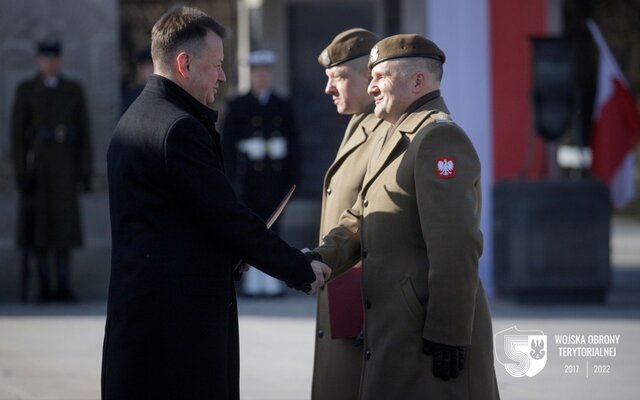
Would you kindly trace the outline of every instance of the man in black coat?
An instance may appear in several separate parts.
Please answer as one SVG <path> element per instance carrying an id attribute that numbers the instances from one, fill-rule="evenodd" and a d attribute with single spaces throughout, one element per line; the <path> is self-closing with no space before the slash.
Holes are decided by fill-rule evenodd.
<path id="1" fill-rule="evenodd" d="M 112 266 L 103 354 L 102 399 L 239 399 L 239 351 L 236 301 L 232 276 L 237 261 L 241 259 L 301 290 L 314 291 L 330 273 L 327 267 L 289 246 L 266 228 L 265 223 L 238 201 L 224 173 L 220 137 L 215 128 L 217 114 L 206 106 L 214 101 L 217 88 L 226 78 L 222 69 L 224 28 L 200 10 L 177 6 L 162 16 L 152 29 L 152 51 L 155 74 L 151 76 L 143 92 L 122 117 L 114 133 L 108 153 L 108 170 L 112 235 Z"/>

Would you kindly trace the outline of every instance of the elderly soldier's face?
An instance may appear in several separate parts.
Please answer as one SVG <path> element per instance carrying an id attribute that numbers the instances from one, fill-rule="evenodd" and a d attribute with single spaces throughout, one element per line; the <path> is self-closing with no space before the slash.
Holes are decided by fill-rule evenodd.
<path id="1" fill-rule="evenodd" d="M 392 123 L 396 122 L 412 102 L 412 89 L 411 87 L 412 77 L 406 76 L 403 70 L 404 65 L 402 60 L 389 60 L 378 64 L 371 70 L 372 80 L 368 87 L 368 93 L 374 97 L 375 108 L 374 112 L 377 117 Z"/>
<path id="2" fill-rule="evenodd" d="M 371 97 L 367 92 L 367 87 L 369 80 L 368 72 L 357 70 L 349 65 L 338 65 L 325 70 L 327 78 L 327 84 L 325 88 L 325 93 L 331 96 L 339 114 L 345 114 L 349 115 L 362 113 L 371 102 Z"/>
<path id="3" fill-rule="evenodd" d="M 206 105 L 213 103 L 220 84 L 226 82 L 226 77 L 222 67 L 224 56 L 222 39 L 217 35 L 210 31 L 205 38 L 205 44 L 197 55 L 192 55 L 191 61 L 189 67 L 192 79 L 189 83 L 189 93 L 202 103 Z"/>

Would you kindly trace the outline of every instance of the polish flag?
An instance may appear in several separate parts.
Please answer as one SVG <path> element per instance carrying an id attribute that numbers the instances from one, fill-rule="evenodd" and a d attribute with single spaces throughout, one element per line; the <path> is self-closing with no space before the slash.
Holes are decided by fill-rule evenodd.
<path id="1" fill-rule="evenodd" d="M 635 197 L 635 147 L 640 137 L 640 113 L 637 108 L 634 96 L 616 61 L 607 45 L 603 36 L 594 21 L 588 20 L 587 25 L 599 49 L 599 59 L 598 78 L 595 103 L 594 107 L 591 146 L 593 156 L 591 169 L 594 176 L 609 186 L 611 202 L 614 208 L 621 208 Z"/>

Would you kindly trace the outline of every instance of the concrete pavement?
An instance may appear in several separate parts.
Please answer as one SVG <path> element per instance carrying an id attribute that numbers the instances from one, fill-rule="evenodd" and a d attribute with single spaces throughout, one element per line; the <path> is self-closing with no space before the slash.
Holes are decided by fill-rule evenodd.
<path id="1" fill-rule="evenodd" d="M 640 231 L 639 222 L 616 221 L 612 243 L 614 271 L 613 286 L 607 304 L 523 305 L 506 301 L 492 300 L 494 334 L 514 326 L 518 329 L 546 335 L 546 365 L 536 376 L 515 378 L 497 360 L 495 365 L 502 399 L 594 399 L 610 398 L 618 400 L 636 399 L 640 384 Z M 60 304 L 40 305 L 10 302 L 0 303 L 0 400 L 99 400 L 101 350 L 104 324 L 105 304 L 99 301 L 67 305 Z M 273 300 L 240 299 L 241 381 L 242 398 L 248 400 L 303 400 L 309 398 L 313 354 L 315 297 L 292 293 L 285 298 Z M 604 339 L 617 340 L 615 344 L 592 343 Z M 589 356 L 579 354 L 586 351 L 600 353 Z M 578 343 L 563 344 L 568 337 Z"/>

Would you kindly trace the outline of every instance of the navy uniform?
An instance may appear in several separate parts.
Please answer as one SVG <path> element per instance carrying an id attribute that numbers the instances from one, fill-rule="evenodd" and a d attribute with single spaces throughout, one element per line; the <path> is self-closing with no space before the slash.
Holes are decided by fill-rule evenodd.
<path id="1" fill-rule="evenodd" d="M 234 185 L 241 201 L 266 221 L 282 199 L 296 179 L 299 168 L 298 161 L 298 136 L 290 102 L 274 93 L 271 87 L 271 69 L 276 60 L 274 52 L 264 50 L 251 53 L 249 60 L 252 77 L 252 91 L 233 100 L 229 104 L 223 127 L 225 162 L 228 177 Z M 283 288 L 280 282 L 252 268 L 244 274 L 244 293 L 248 295 L 261 295 L 274 296 L 283 294 Z M 272 228 L 277 231 L 277 225 Z"/>
<path id="2" fill-rule="evenodd" d="M 72 297 L 69 286 L 69 250 L 82 244 L 82 235 L 78 197 L 79 189 L 89 190 L 92 171 L 92 156 L 88 117 L 83 91 L 80 85 L 59 75 L 61 44 L 54 41 L 47 41 L 37 44 L 39 75 L 19 84 L 12 112 L 11 130 L 12 156 L 17 186 L 20 193 L 18 232 L 17 236 L 18 246 L 24 249 L 35 249 L 37 256 L 41 300 L 68 300 Z M 49 273 L 49 257 L 54 254 L 57 286 L 55 292 L 51 287 Z"/>

